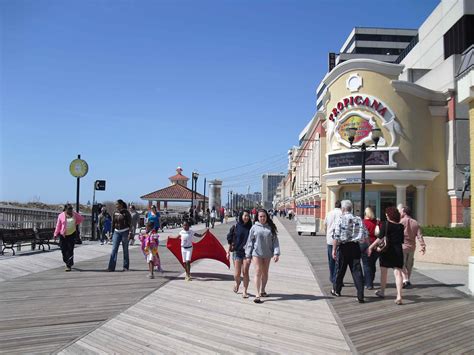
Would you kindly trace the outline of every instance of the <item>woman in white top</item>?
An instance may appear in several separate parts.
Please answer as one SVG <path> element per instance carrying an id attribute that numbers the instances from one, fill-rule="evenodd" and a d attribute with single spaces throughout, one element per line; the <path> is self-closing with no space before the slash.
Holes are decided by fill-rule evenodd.
<path id="1" fill-rule="evenodd" d="M 181 239 L 181 245 L 182 259 L 185 269 L 186 274 L 185 281 L 191 281 L 191 276 L 190 272 L 191 268 L 191 262 L 193 247 L 192 242 L 194 237 L 202 238 L 203 234 L 196 233 L 190 228 L 189 224 L 186 220 L 183 224 L 183 229 L 180 231 L 179 236 Z"/>

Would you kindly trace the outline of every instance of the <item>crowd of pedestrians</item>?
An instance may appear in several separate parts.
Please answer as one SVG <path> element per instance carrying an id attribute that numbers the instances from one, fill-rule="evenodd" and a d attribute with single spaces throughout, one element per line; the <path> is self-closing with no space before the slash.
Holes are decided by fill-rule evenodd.
<path id="1" fill-rule="evenodd" d="M 349 266 L 351 272 L 359 303 L 364 303 L 364 289 L 373 290 L 378 260 L 380 269 L 380 288 L 375 291 L 376 296 L 384 299 L 387 285 L 388 269 L 393 269 L 395 279 L 396 293 L 395 303 L 399 305 L 403 304 L 402 290 L 411 286 L 410 277 L 413 269 L 417 240 L 421 247 L 420 252 L 425 254 L 426 246 L 418 222 L 412 218 L 410 208 L 406 206 L 388 207 L 384 212 L 385 217 L 383 222 L 377 219 L 370 206 L 365 209 L 363 219 L 353 214 L 353 207 L 350 199 L 335 202 L 335 208 L 328 213 L 324 221 L 326 232 L 327 255 L 329 270 L 329 280 L 333 286 L 330 294 L 337 297 L 341 296 L 344 277 Z M 267 297 L 266 287 L 268 280 L 271 259 L 278 263 L 280 252 L 277 227 L 272 220 L 273 215 L 283 211 L 269 211 L 255 208 L 250 211 L 241 211 L 237 217 L 237 223 L 231 227 L 227 236 L 227 257 L 232 259 L 234 270 L 234 282 L 233 291 L 237 294 L 243 283 L 243 298 L 249 298 L 248 290 L 250 282 L 250 266 L 254 264 L 255 303 L 263 303 L 262 298 Z M 130 264 L 128 246 L 134 244 L 140 216 L 132 204 L 128 210 L 126 203 L 120 199 L 115 202 L 115 210 L 111 216 L 104 206 L 98 217 L 98 224 L 100 244 L 112 243 L 111 255 L 106 271 L 113 272 L 116 268 L 118 251 L 121 243 L 123 251 L 123 271 L 128 271 Z M 79 234 L 78 227 L 85 219 L 67 203 L 58 217 L 54 236 L 58 238 L 66 271 L 70 271 L 74 263 L 74 244 L 78 242 Z M 145 219 L 145 232 L 138 237 L 149 271 L 148 278 L 154 278 L 154 270 L 162 271 L 159 253 L 159 242 L 160 214 L 156 206 L 152 206 Z M 189 222 L 185 221 L 182 229 L 177 237 L 181 237 L 181 255 L 186 274 L 185 280 L 191 281 L 191 262 L 193 246 L 192 242 L 195 237 L 201 238 L 204 234 L 197 233 L 192 230 Z M 203 213 L 207 228 L 214 228 L 216 222 L 227 223 L 228 214 L 226 209 L 216 209 L 214 206 Z M 292 211 L 284 212 L 291 219 Z"/>
<path id="2" fill-rule="evenodd" d="M 410 277 L 414 262 L 414 255 L 416 248 L 416 239 L 421 244 L 421 253 L 425 254 L 426 248 L 418 222 L 411 217 L 411 211 L 407 206 L 389 207 L 384 211 L 385 218 L 383 222 L 376 218 L 372 209 L 367 207 L 364 212 L 364 220 L 352 213 L 352 202 L 348 200 L 335 202 L 335 208 L 327 214 L 325 221 L 329 274 L 329 280 L 333 286 L 331 294 L 337 297 L 341 296 L 343 281 L 347 268 L 349 266 L 357 293 L 357 299 L 359 303 L 364 303 L 364 288 L 373 291 L 378 259 L 380 267 L 380 288 L 374 292 L 377 297 L 384 298 L 387 284 L 388 268 L 393 269 L 395 278 L 396 294 L 395 303 L 399 305 L 403 304 L 402 289 L 411 286 Z"/>

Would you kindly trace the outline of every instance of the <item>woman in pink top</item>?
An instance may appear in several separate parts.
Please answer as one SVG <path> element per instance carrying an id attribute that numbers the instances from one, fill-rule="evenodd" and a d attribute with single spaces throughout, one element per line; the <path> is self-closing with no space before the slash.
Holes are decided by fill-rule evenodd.
<path id="1" fill-rule="evenodd" d="M 58 215 L 56 227 L 54 234 L 55 239 L 59 235 L 59 244 L 62 252 L 63 260 L 66 265 L 65 271 L 69 272 L 74 263 L 73 256 L 74 258 L 74 247 L 77 231 L 77 226 L 85 219 L 80 214 L 73 211 L 73 206 L 67 203 L 64 207 L 63 212 Z"/>

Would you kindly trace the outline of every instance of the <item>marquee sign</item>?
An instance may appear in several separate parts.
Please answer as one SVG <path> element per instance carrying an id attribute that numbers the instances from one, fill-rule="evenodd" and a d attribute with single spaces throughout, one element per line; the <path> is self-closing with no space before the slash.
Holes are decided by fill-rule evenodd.
<path id="1" fill-rule="evenodd" d="M 330 154 L 328 157 L 328 168 L 334 168 L 352 166 L 362 166 L 362 151 L 351 151 L 337 154 Z M 389 151 L 385 150 L 379 150 L 375 151 L 366 151 L 366 165 L 390 165 L 390 156 Z"/>
<path id="2" fill-rule="evenodd" d="M 371 132 L 374 128 L 385 128 L 389 133 L 391 138 L 389 142 L 385 137 L 381 137 L 377 146 L 394 146 L 398 136 L 402 134 L 402 128 L 396 120 L 394 112 L 379 98 L 368 95 L 350 95 L 339 100 L 335 106 L 330 112 L 328 119 L 328 130 L 329 136 L 334 135 L 337 141 L 346 147 L 350 146 L 347 135 L 346 128 L 353 127 L 357 129 L 357 133 L 353 144 L 372 143 Z"/>

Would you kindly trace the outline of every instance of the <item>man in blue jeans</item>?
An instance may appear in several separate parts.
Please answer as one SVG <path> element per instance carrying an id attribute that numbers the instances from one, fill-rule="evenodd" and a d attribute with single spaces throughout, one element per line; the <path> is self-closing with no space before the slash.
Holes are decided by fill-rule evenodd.
<path id="1" fill-rule="evenodd" d="M 331 211 L 327 215 L 324 222 L 326 230 L 327 246 L 327 250 L 329 269 L 330 273 L 329 280 L 331 284 L 335 283 L 335 273 L 336 269 L 335 265 L 335 261 L 332 256 L 333 242 L 333 235 L 334 229 L 336 222 L 342 214 L 341 203 L 338 199 L 335 203 L 335 208 Z"/>
<path id="2" fill-rule="evenodd" d="M 115 270 L 120 243 L 122 243 L 123 253 L 123 271 L 129 271 L 129 253 L 128 248 L 129 232 L 131 225 L 131 215 L 127 208 L 125 201 L 119 199 L 116 203 L 116 209 L 113 216 L 112 226 L 113 230 L 112 245 L 112 251 L 108 266 L 107 271 L 111 272 L 115 271 Z"/>

